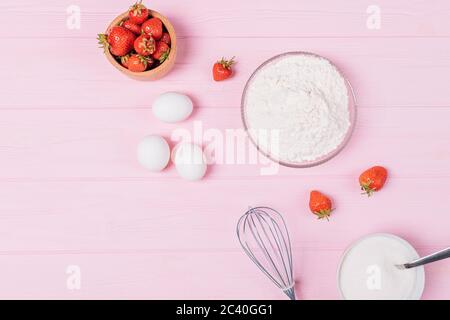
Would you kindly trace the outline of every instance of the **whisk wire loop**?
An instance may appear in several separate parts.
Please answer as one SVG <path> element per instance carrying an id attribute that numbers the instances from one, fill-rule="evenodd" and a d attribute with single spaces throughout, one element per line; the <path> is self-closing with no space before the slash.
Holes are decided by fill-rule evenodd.
<path id="1" fill-rule="evenodd" d="M 242 241 L 239 231 L 238 232 L 238 237 L 241 244 L 244 250 L 249 257 L 259 268 L 261 270 L 279 287 L 281 288 L 282 286 L 261 264 L 258 260 L 253 253 L 252 248 L 250 248 L 247 242 Z M 248 225 L 249 225 L 249 229 L 251 229 L 251 225 L 247 221 L 249 217 L 250 216 L 246 215 L 240 218 L 242 219 L 239 222 L 238 227 L 240 223 L 243 218 L 245 220 L 243 224 L 243 232 L 244 234 L 247 226 Z M 252 233 L 254 237 L 254 232 L 252 229 Z"/>
<path id="2" fill-rule="evenodd" d="M 290 242 L 286 243 L 286 241 L 282 235 L 282 232 L 279 226 L 276 222 L 276 221 L 266 214 L 267 213 L 262 212 L 263 217 L 265 214 L 271 221 L 274 230 L 276 235 L 276 239 L 274 235 L 275 240 L 277 245 L 278 251 L 280 254 L 280 258 L 284 261 L 283 259 L 287 259 L 289 265 L 292 265 Z M 287 279 L 292 279 L 291 270 L 288 271 L 287 265 L 283 263 L 283 265 Z M 269 230 L 273 233 L 273 232 L 272 229 Z M 287 229 L 286 232 L 287 234 Z M 283 241 L 282 243 L 280 242 Z M 290 283 L 292 282 L 291 280 Z"/>
<path id="3" fill-rule="evenodd" d="M 266 207 L 255 207 L 248 210 L 239 220 L 237 226 L 237 235 L 242 247 L 247 255 L 264 274 L 291 299 L 294 300 L 295 296 L 293 276 L 291 244 L 288 231 L 284 220 L 280 213 L 273 209 Z"/>
<path id="4" fill-rule="evenodd" d="M 257 241 L 259 247 L 262 251 L 264 254 L 266 258 L 270 263 L 270 265 L 271 269 L 277 273 L 279 280 L 280 278 L 283 282 L 283 278 L 280 273 L 265 244 L 264 243 L 263 239 L 262 239 L 253 218 L 252 216 L 251 218 L 254 229 L 250 228 L 251 229 L 256 241 Z M 265 240 L 268 240 L 270 245 L 273 247 L 273 245 L 268 238 L 267 236 Z M 264 226 L 262 224 L 260 229 L 264 230 Z M 284 281 L 282 284 L 285 285 Z M 256 230 L 256 236 L 255 234 L 254 230 L 255 232 Z"/>

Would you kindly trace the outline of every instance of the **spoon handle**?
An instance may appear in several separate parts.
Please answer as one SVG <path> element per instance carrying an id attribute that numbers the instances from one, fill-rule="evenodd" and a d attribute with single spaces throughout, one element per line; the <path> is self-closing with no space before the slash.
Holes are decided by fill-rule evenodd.
<path id="1" fill-rule="evenodd" d="M 447 248 L 437 252 L 424 257 L 420 258 L 409 263 L 404 264 L 404 267 L 408 269 L 408 268 L 412 268 L 427 264 L 433 262 L 448 258 L 450 258 L 450 247 L 448 248 Z"/>

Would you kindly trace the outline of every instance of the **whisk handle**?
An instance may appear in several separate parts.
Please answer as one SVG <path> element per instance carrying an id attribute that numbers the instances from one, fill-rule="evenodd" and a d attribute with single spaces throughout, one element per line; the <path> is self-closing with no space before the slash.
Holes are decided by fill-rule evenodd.
<path id="1" fill-rule="evenodd" d="M 296 300 L 296 297 L 294 287 L 292 287 L 290 288 L 282 291 L 291 299 L 289 300 Z"/>

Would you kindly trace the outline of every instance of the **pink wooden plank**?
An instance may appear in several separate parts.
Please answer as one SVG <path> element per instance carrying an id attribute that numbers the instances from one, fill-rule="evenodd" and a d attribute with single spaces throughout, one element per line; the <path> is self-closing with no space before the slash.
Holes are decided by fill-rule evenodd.
<path id="1" fill-rule="evenodd" d="M 449 125 L 450 100 L 447 93 L 450 73 L 449 8 L 447 1 L 377 1 L 382 11 L 381 30 L 369 30 L 366 25 L 368 1 L 279 1 L 248 1 L 230 0 L 225 8 L 203 0 L 183 1 L 154 0 L 152 6 L 171 17 L 180 36 L 179 58 L 175 69 L 166 79 L 152 83 L 139 83 L 125 78 L 108 65 L 97 48 L 94 39 L 116 13 L 126 8 L 123 2 L 78 0 L 83 18 L 81 31 L 66 29 L 66 9 L 73 1 L 5 1 L 0 4 L 2 23 L 16 27 L 1 29 L 2 46 L 13 52 L 0 67 L 0 195 L 0 298 L 230 298 L 280 299 L 285 298 L 250 262 L 240 250 L 234 232 L 237 219 L 249 205 L 269 205 L 283 212 L 289 225 L 293 243 L 298 297 L 308 299 L 337 299 L 335 272 L 341 253 L 353 240 L 368 233 L 384 231 L 404 236 L 424 255 L 450 244 L 446 202 L 442 200 L 442 190 L 449 190 Z M 168 136 L 176 126 L 163 125 L 151 117 L 149 107 L 155 96 L 163 91 L 176 90 L 191 94 L 197 108 L 192 120 L 201 120 L 206 128 L 241 128 L 239 105 L 242 88 L 253 70 L 264 60 L 280 51 L 310 50 L 329 57 L 341 67 L 353 84 L 361 107 L 354 139 L 339 157 L 322 166 L 305 170 L 282 169 L 277 176 L 261 177 L 258 166 L 214 166 L 204 181 L 190 184 L 177 178 L 173 166 L 161 174 L 149 174 L 136 164 L 135 145 L 144 134 L 158 133 Z M 357 181 L 358 172 L 372 163 L 382 163 L 390 169 L 391 176 L 384 190 L 370 199 L 360 196 Z M 449 299 L 448 261 L 427 267 L 426 299 Z M 307 210 L 307 195 L 311 188 L 323 190 L 333 197 L 336 208 L 331 223 L 318 222 Z M 210 64 L 223 55 L 238 55 L 234 80 L 218 84 L 211 81 Z M 67 291 L 65 268 L 70 264 L 80 265 L 83 274 L 81 291 Z M 180 125 L 191 130 L 192 121 Z"/>
<path id="2" fill-rule="evenodd" d="M 93 39 L 60 39 L 26 40 L 26 46 L 32 46 L 39 57 L 39 62 L 28 64 L 20 63 L 28 58 L 28 50 L 17 52 L 9 63 L 1 64 L 0 69 L 1 74 L 14 74 L 0 89 L 0 108 L 114 108 L 147 107 L 157 94 L 170 90 L 186 92 L 192 96 L 197 106 L 208 107 L 239 107 L 244 85 L 257 66 L 267 59 L 284 51 L 311 51 L 328 57 L 337 63 L 347 76 L 354 87 L 359 105 L 366 107 L 381 106 L 450 106 L 450 99 L 447 86 L 450 81 L 450 42 L 439 39 L 366 39 L 362 38 L 344 39 L 279 39 L 276 45 L 267 45 L 267 39 L 207 39 L 197 38 L 180 40 L 179 56 L 175 69 L 163 80 L 149 83 L 130 80 L 110 66 Z M 237 56 L 236 75 L 232 80 L 221 83 L 212 82 L 211 64 L 222 56 Z M 73 46 L 77 48 L 77 55 L 60 54 L 59 47 Z M 2 40 L 6 47 L 16 47 L 25 44 L 21 39 Z"/>
<path id="3" fill-rule="evenodd" d="M 140 167 L 136 160 L 136 144 L 147 134 L 160 134 L 169 139 L 175 131 L 181 128 L 188 130 L 193 134 L 196 130 L 192 121 L 198 121 L 203 133 L 207 133 L 209 129 L 218 129 L 225 136 L 226 129 L 241 129 L 242 125 L 238 108 L 198 108 L 191 120 L 178 125 L 166 125 L 156 120 L 149 109 L 83 110 L 46 110 L 0 111 L 0 178 L 14 181 L 28 179 L 48 180 L 55 179 L 84 179 L 107 178 L 134 179 L 138 178 L 153 179 L 172 179 L 178 181 L 175 169 L 172 165 L 162 173 L 150 173 Z M 306 169 L 281 168 L 275 177 L 294 178 L 301 176 L 348 176 L 374 163 L 381 163 L 391 168 L 394 175 L 401 177 L 448 177 L 450 173 L 448 164 L 450 160 L 450 150 L 445 147 L 449 144 L 450 130 L 447 119 L 450 115 L 450 108 L 424 108 L 411 109 L 399 108 L 363 108 L 359 110 L 357 126 L 352 139 L 344 151 L 334 159 L 327 163 L 318 167 Z M 265 158 L 258 164 L 252 164 L 249 159 L 251 153 L 256 149 L 249 143 L 244 151 L 245 164 L 227 164 L 223 162 L 210 167 L 209 179 L 226 179 L 230 177 L 259 177 L 262 168 L 271 166 Z M 223 139 L 224 149 L 228 143 Z"/>
<path id="4" fill-rule="evenodd" d="M 0 289 L 0 298 L 40 299 L 287 299 L 284 295 L 258 270 L 242 252 L 207 252 L 169 254 L 77 254 L 0 256 L 0 279 L 3 285 Z M 296 294 L 301 299 L 339 299 L 336 285 L 335 270 L 342 252 L 335 250 L 302 249 L 294 252 Z M 423 299 L 449 299 L 450 295 L 447 289 L 450 284 L 447 277 L 450 264 L 447 260 L 427 267 L 426 272 L 427 285 L 424 294 Z M 66 268 L 73 265 L 79 266 L 81 273 L 81 290 L 68 290 L 66 284 L 68 276 Z M 430 252 L 439 248 L 426 248 L 423 252 Z"/>
<path id="5" fill-rule="evenodd" d="M 201 298 L 205 299 L 220 298 L 245 298 L 248 294 L 246 288 L 249 284 L 255 285 L 253 298 L 283 298 L 281 294 L 264 278 L 262 274 L 256 273 L 254 267 L 247 262 L 243 253 L 201 253 L 161 254 L 89 255 L 13 256 L 0 256 L 2 273 L 0 277 L 5 287 L 12 287 L 8 292 L 0 289 L 0 298 L 49 298 L 78 299 L 82 298 L 113 299 L 121 298 L 130 299 L 174 299 Z M 81 273 L 81 290 L 68 290 L 66 286 L 66 268 L 70 265 L 76 265 L 80 267 Z M 241 267 L 235 264 L 235 260 L 244 262 Z M 260 288 L 264 288 L 264 292 L 258 292 Z M 226 273 L 228 277 L 222 277 Z"/>
<path id="6" fill-rule="evenodd" d="M 286 299 L 284 295 L 258 270 L 242 252 L 199 252 L 201 253 L 129 254 L 75 255 L 71 254 L 55 255 L 0 256 L 0 279 L 4 285 L 0 289 L 0 298 L 82 299 L 219 299 Z M 301 278 L 302 284 L 298 284 L 298 294 L 303 298 L 337 298 L 333 273 L 327 273 L 325 265 L 319 263 L 313 272 L 321 276 L 313 283 Z M 66 269 L 70 265 L 78 265 L 81 271 L 81 290 L 68 290 L 66 286 L 67 277 Z M 314 253 L 306 251 L 302 253 L 307 263 L 299 263 L 300 267 L 307 268 L 310 262 L 318 263 L 317 258 L 335 259 L 337 252 L 329 251 Z M 319 293 L 316 289 L 326 289 L 327 294 Z M 5 292 L 4 287 L 12 288 Z M 308 258 L 314 256 L 314 260 Z"/>
<path id="7" fill-rule="evenodd" d="M 450 186 L 448 178 L 436 179 L 391 177 L 384 191 L 369 199 L 361 195 L 356 176 L 342 177 L 311 176 L 292 179 L 242 178 L 225 180 L 208 179 L 199 184 L 175 180 L 58 182 L 27 182 L 1 183 L 2 199 L 0 203 L 0 254 L 30 254 L 49 251 L 102 253 L 139 252 L 159 253 L 166 252 L 188 252 L 224 250 L 238 250 L 235 228 L 238 218 L 251 206 L 267 205 L 283 213 L 290 229 L 293 246 L 299 249 L 343 250 L 355 239 L 367 234 L 377 232 L 389 232 L 405 237 L 418 247 L 446 247 L 450 241 L 450 222 L 441 214 L 447 210 L 447 204 L 441 200 L 443 195 L 435 190 L 447 190 Z M 329 194 L 333 199 L 336 207 L 331 222 L 319 221 L 308 211 L 309 191 L 313 189 L 318 189 Z M 275 189 L 280 191 L 274 196 Z"/>
<path id="8" fill-rule="evenodd" d="M 325 37 L 341 37 L 356 36 L 360 37 L 397 36 L 450 36 L 448 17 L 449 11 L 446 0 L 425 1 L 421 0 L 408 0 L 348 1 L 342 2 L 329 0 L 303 1 L 280 0 L 275 3 L 271 0 L 254 0 L 250 1 L 228 0 L 226 7 L 199 0 L 181 1 L 153 0 L 145 2 L 152 8 L 168 16 L 173 22 L 181 37 Z M 97 1 L 79 0 L 74 2 L 69 0 L 59 1 L 3 0 L 1 6 L 2 20 L 5 25 L 14 25 L 14 36 L 27 38 L 46 37 L 92 37 L 94 32 L 101 32 L 114 17 L 126 10 L 132 1 Z M 81 30 L 70 30 L 66 28 L 66 8 L 71 5 L 80 5 L 82 21 Z M 381 11 L 381 28 L 377 30 L 367 29 L 366 22 L 371 13 L 366 11 L 370 5 L 378 5 Z M 0 37 L 11 38 L 11 29 L 5 28 L 0 31 Z M 27 21 L 33 21 L 31 33 Z M 18 20 L 26 23 L 17 24 Z M 33 23 L 37 20 L 42 23 Z"/>

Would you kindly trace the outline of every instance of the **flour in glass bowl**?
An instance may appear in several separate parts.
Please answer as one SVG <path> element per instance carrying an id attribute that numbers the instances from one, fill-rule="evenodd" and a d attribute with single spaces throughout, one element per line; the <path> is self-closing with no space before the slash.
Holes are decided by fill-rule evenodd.
<path id="1" fill-rule="evenodd" d="M 334 151 L 344 142 L 346 135 L 350 128 L 349 96 L 346 81 L 334 65 L 324 58 L 311 54 L 293 53 L 279 56 L 261 67 L 252 77 L 247 85 L 243 106 L 245 121 L 251 137 L 256 143 L 261 151 L 277 161 L 292 164 L 299 164 L 320 159 Z M 278 148 L 270 147 L 270 139 L 261 139 L 258 133 L 262 130 L 269 132 L 276 130 L 279 135 Z"/>

